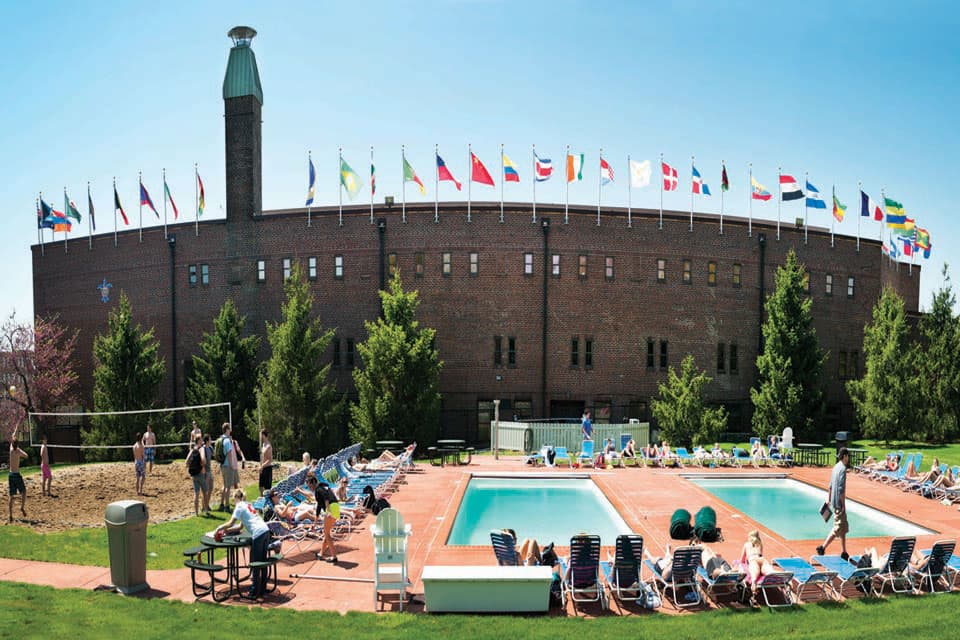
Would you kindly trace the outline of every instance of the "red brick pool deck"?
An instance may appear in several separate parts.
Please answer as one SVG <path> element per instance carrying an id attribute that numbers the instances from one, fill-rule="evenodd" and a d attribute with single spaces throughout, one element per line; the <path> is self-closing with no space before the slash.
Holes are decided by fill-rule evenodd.
<path id="1" fill-rule="evenodd" d="M 668 542 L 669 515 L 680 506 L 694 512 L 705 504 L 715 507 L 725 540 L 710 546 L 728 558 L 736 558 L 748 531 L 757 527 L 763 534 L 766 557 L 798 556 L 809 558 L 819 541 L 787 541 L 680 477 L 680 471 L 672 469 L 630 468 L 623 469 L 587 471 L 635 532 L 643 535 L 646 546 L 659 556 Z M 517 457 L 502 457 L 478 456 L 467 466 L 434 467 L 423 462 L 407 475 L 389 500 L 412 527 L 413 533 L 408 548 L 408 564 L 416 602 L 403 608 L 415 612 L 423 611 L 423 589 L 420 578 L 425 565 L 495 565 L 491 547 L 449 547 L 445 542 L 470 475 L 483 472 L 530 473 Z M 265 597 L 258 606 L 306 610 L 359 611 L 388 611 L 397 609 L 396 594 L 386 594 L 375 604 L 371 580 L 373 572 L 373 547 L 369 529 L 375 518 L 368 515 L 347 538 L 338 542 L 338 565 L 315 560 L 318 542 L 290 555 L 280 565 L 278 591 Z M 937 532 L 918 537 L 918 548 L 928 548 L 938 539 L 955 539 L 960 528 L 960 512 L 935 501 L 870 480 L 852 472 L 848 476 L 848 497 Z M 0 559 L 0 579 L 51 586 L 92 589 L 111 584 L 109 568 L 4 559 Z M 150 588 L 142 597 L 161 597 L 193 602 L 188 569 L 147 571 Z M 830 468 L 746 469 L 703 469 L 703 473 L 749 474 L 754 473 L 783 474 L 826 489 Z M 855 538 L 848 541 L 850 553 L 860 553 L 865 546 L 889 547 L 889 538 Z M 608 615 L 595 606 L 577 607 L 580 615 Z M 631 605 L 621 612 L 613 605 L 610 615 L 641 613 Z M 326 579 L 293 578 L 291 574 L 316 575 Z M 668 600 L 659 612 L 676 612 Z M 250 606 L 250 602 L 234 599 L 227 603 Z M 604 540 L 604 557 L 614 541 Z M 542 468 L 536 472 L 564 473 Z M 834 544 L 830 550 L 839 554 L 839 545 Z M 575 613 L 568 604 L 566 614 Z M 701 472 L 697 467 L 684 470 Z"/>

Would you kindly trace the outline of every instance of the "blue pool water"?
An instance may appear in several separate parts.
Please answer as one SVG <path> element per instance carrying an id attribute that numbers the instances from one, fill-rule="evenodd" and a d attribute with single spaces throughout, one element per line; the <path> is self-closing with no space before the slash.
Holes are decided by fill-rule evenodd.
<path id="1" fill-rule="evenodd" d="M 832 520 L 825 523 L 819 513 L 820 506 L 826 501 L 827 492 L 791 479 L 726 479 L 688 478 L 692 482 L 787 540 L 823 539 L 832 527 Z M 879 537 L 926 534 L 932 532 L 904 520 L 848 499 L 847 508 L 850 531 L 847 537 Z"/>
<path id="2" fill-rule="evenodd" d="M 582 532 L 600 535 L 603 544 L 613 545 L 617 535 L 630 532 L 629 527 L 592 480 L 585 478 L 474 477 L 469 482 L 447 541 L 447 545 L 490 545 L 489 531 L 493 529 L 511 528 L 516 531 L 520 539 L 531 537 L 543 544 L 553 541 L 559 546 L 567 546 L 571 537 Z"/>

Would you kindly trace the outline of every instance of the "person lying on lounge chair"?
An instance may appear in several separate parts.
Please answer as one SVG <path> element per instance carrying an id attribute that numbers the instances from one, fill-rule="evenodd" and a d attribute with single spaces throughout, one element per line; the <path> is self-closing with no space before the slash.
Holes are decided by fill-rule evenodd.
<path id="1" fill-rule="evenodd" d="M 692 453 L 693 457 L 702 463 L 703 462 L 712 460 L 713 456 L 701 445 L 697 445 Z"/>
<path id="2" fill-rule="evenodd" d="M 871 567 L 881 569 L 886 565 L 889 554 L 885 553 L 881 554 L 875 547 L 867 547 L 864 551 L 861 557 L 861 562 L 856 566 L 861 567 Z M 922 555 L 916 547 L 912 553 L 909 563 L 910 567 L 917 570 L 921 570 L 926 565 L 928 558 Z M 864 561 L 865 557 L 870 559 L 870 563 L 868 566 Z"/>
<path id="3" fill-rule="evenodd" d="M 921 483 L 933 481 L 937 479 L 941 476 L 940 466 L 940 462 L 938 458 L 934 456 L 932 463 L 931 469 L 926 473 L 919 474 L 917 481 Z"/>
<path id="4" fill-rule="evenodd" d="M 622 458 L 628 458 L 632 459 L 636 458 L 635 441 L 631 438 L 626 444 L 620 454 Z"/>
<path id="5" fill-rule="evenodd" d="M 716 553 L 704 544 L 701 556 L 702 565 L 710 577 L 714 579 L 719 575 L 733 570 L 731 564 L 725 560 L 722 556 Z"/>
<path id="6" fill-rule="evenodd" d="M 284 501 L 277 490 L 270 489 L 265 496 L 271 502 L 263 508 L 264 520 L 277 519 L 289 523 L 312 523 L 315 517 L 316 505 L 306 500 L 298 505 Z"/>
<path id="7" fill-rule="evenodd" d="M 667 441 L 663 441 L 661 444 L 660 451 L 661 462 L 666 466 L 682 466 L 679 456 L 673 451 Z"/>
<path id="8" fill-rule="evenodd" d="M 892 453 L 887 455 L 884 460 L 877 460 L 872 456 L 868 456 L 860 468 L 866 471 L 895 471 L 899 466 L 899 460 L 900 456 L 896 453 Z"/>
<path id="9" fill-rule="evenodd" d="M 517 558 L 523 565 L 530 566 L 539 566 L 543 564 L 544 559 L 550 560 L 556 557 L 553 551 L 553 543 L 551 543 L 544 548 L 542 552 L 538 543 L 535 539 L 529 538 L 524 539 L 522 543 L 517 544 L 518 538 L 516 532 L 512 529 L 501 529 L 502 533 L 509 535 L 513 538 L 515 546 Z M 551 564 L 554 568 L 555 573 L 559 571 L 559 565 Z"/>
<path id="10" fill-rule="evenodd" d="M 777 571 L 768 559 L 764 558 L 763 553 L 763 544 L 758 530 L 753 530 L 748 533 L 747 539 L 742 548 L 740 563 L 743 568 L 748 574 L 752 586 L 755 592 L 757 587 L 757 583 L 761 577 Z"/>
<path id="11" fill-rule="evenodd" d="M 659 558 L 653 555 L 649 548 L 645 546 L 643 550 L 645 557 L 653 563 L 657 567 L 663 581 L 669 581 L 672 575 L 673 554 L 669 542 L 665 547 L 665 555 Z"/>

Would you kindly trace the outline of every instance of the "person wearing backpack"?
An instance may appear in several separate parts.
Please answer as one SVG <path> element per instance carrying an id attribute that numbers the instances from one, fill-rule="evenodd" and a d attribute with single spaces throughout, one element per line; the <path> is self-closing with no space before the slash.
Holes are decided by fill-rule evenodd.
<path id="1" fill-rule="evenodd" d="M 220 463 L 220 467 L 223 486 L 221 493 L 221 503 L 217 510 L 221 511 L 230 512 L 230 492 L 232 488 L 239 485 L 239 475 L 236 449 L 231 434 L 231 425 L 225 421 L 222 426 L 223 435 L 218 440 L 214 448 L 214 459 Z"/>
<path id="2" fill-rule="evenodd" d="M 206 475 L 205 470 L 208 464 L 204 449 L 202 437 L 198 436 L 194 439 L 193 445 L 186 459 L 187 469 L 193 483 L 195 515 L 199 515 L 201 495 L 206 495 Z"/>

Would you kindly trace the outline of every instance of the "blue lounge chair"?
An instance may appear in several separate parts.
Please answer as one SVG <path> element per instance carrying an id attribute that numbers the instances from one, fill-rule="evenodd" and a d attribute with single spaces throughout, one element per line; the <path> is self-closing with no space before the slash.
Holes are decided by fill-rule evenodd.
<path id="1" fill-rule="evenodd" d="M 622 534 L 617 537 L 614 556 L 601 564 L 601 570 L 609 591 L 610 598 L 621 601 L 625 598 L 637 599 L 643 590 L 642 570 L 643 556 L 643 536 L 635 534 Z"/>
<path id="2" fill-rule="evenodd" d="M 654 585 L 661 594 L 669 588 L 672 592 L 674 602 L 677 608 L 699 606 L 703 601 L 697 570 L 701 565 L 702 547 L 698 546 L 684 546 L 676 549 L 673 554 L 671 569 L 669 577 L 665 577 L 655 563 L 649 560 L 645 561 L 646 566 L 650 569 L 654 577 Z M 694 596 L 681 602 L 679 595 L 679 589 L 684 587 L 689 588 Z"/>
<path id="3" fill-rule="evenodd" d="M 698 575 L 703 585 L 703 589 L 706 595 L 717 604 L 720 604 L 720 597 L 731 596 L 738 599 L 740 597 L 745 585 L 747 574 L 742 571 L 734 569 L 720 573 L 712 577 L 702 565 L 697 570 Z"/>
<path id="4" fill-rule="evenodd" d="M 556 446 L 555 451 L 554 465 L 559 466 L 561 462 L 565 462 L 568 466 L 568 467 L 572 467 L 572 460 L 568 452 L 566 447 L 560 446 Z"/>
<path id="5" fill-rule="evenodd" d="M 594 466 L 594 442 L 591 440 L 583 440 L 581 446 L 581 450 L 577 457 L 577 461 L 580 466 Z"/>
<path id="6" fill-rule="evenodd" d="M 897 481 L 903 478 L 907 468 L 916 455 L 911 453 L 901 456 L 899 465 L 896 470 L 889 471 L 885 470 L 881 470 L 873 471 L 869 477 L 874 480 L 885 481 Z"/>
<path id="7" fill-rule="evenodd" d="M 818 570 L 805 560 L 799 557 L 775 558 L 775 563 L 784 570 L 793 574 L 792 582 L 798 602 L 811 591 L 826 599 L 839 599 L 839 594 L 833 584 L 834 580 L 838 575 L 837 571 L 827 570 Z"/>
<path id="8" fill-rule="evenodd" d="M 936 593 L 936 584 L 943 579 L 947 591 L 952 591 L 954 578 L 948 563 L 951 559 L 956 546 L 956 540 L 946 540 L 936 542 L 930 551 L 923 554 L 927 556 L 925 564 L 918 569 L 908 565 L 908 573 L 916 582 L 917 591 L 926 583 L 931 593 Z"/>
<path id="9" fill-rule="evenodd" d="M 680 461 L 682 467 L 687 464 L 693 464 L 698 466 L 702 466 L 700 460 L 689 453 L 685 447 L 679 447 L 674 451 Z"/>
<path id="10" fill-rule="evenodd" d="M 907 536 L 903 537 L 897 537 L 892 540 L 885 564 L 873 578 L 880 583 L 877 593 L 881 593 L 884 587 L 889 584 L 895 593 L 905 593 L 913 591 L 913 579 L 907 573 L 908 568 L 916 542 L 916 536 Z M 859 557 L 851 557 L 851 561 L 855 564 L 859 561 Z"/>
<path id="11" fill-rule="evenodd" d="M 510 534 L 497 530 L 492 530 L 490 533 L 491 542 L 495 555 L 500 566 L 517 566 L 522 564 L 516 550 L 516 540 Z"/>
<path id="12" fill-rule="evenodd" d="M 853 590 L 859 590 L 868 596 L 873 590 L 873 578 L 880 570 L 876 567 L 859 567 L 838 555 L 816 555 L 811 557 L 811 562 L 819 565 L 830 571 L 834 571 L 841 582 L 836 592 L 847 597 Z"/>
<path id="13" fill-rule="evenodd" d="M 570 556 L 566 562 L 561 562 L 562 579 L 561 584 L 563 600 L 565 605 L 567 599 L 573 601 L 575 607 L 577 602 L 600 602 L 602 610 L 608 608 L 605 591 L 602 585 L 600 575 L 600 558 L 601 544 L 599 535 L 584 535 L 573 536 L 570 542 Z"/>

